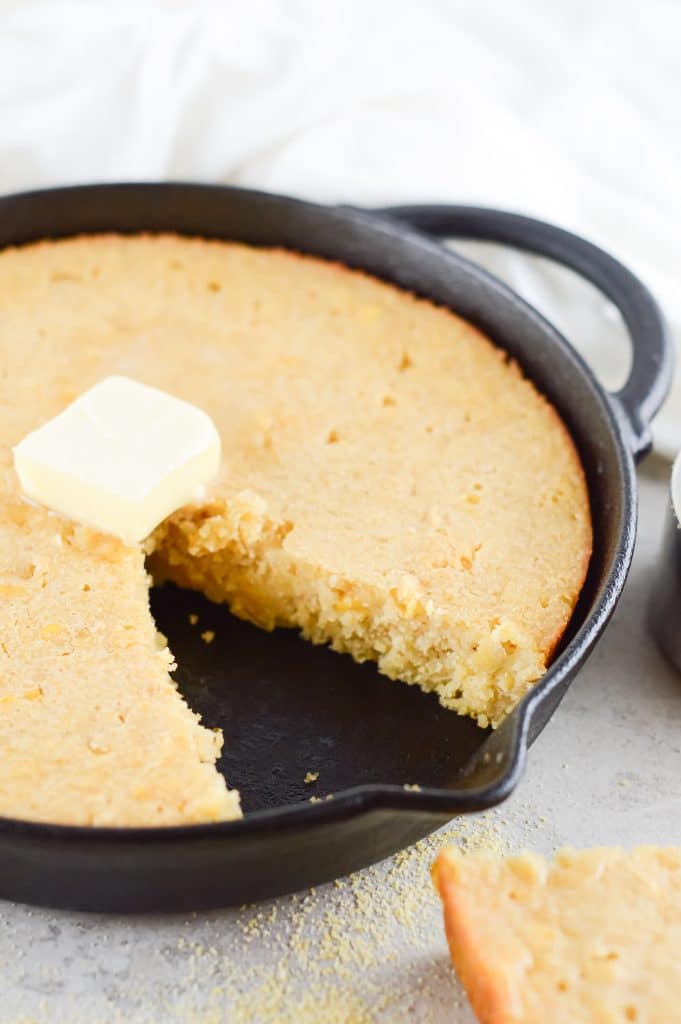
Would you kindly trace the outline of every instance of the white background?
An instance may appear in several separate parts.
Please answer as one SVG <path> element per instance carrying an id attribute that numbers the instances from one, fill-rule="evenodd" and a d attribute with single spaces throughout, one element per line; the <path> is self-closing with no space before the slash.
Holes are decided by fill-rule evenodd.
<path id="1" fill-rule="evenodd" d="M 0 192 L 70 182 L 134 179 L 187 179 L 255 186 L 323 200 L 373 204 L 421 200 L 483 203 L 534 214 L 585 234 L 629 263 L 651 285 L 681 336 L 681 112 L 681 4 L 675 0 L 476 0 L 422 0 L 418 3 L 381 0 L 166 0 L 106 3 L 87 0 L 0 0 Z M 521 257 L 496 258 L 491 263 L 559 322 L 609 384 L 622 379 L 625 345 L 611 311 L 597 296 Z M 681 386 L 657 426 L 657 443 L 668 455 L 681 445 Z"/>

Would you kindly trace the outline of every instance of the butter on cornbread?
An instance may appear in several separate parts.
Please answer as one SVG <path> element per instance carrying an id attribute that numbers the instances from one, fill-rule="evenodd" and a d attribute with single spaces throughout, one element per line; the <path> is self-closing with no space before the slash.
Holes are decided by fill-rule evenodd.
<path id="1" fill-rule="evenodd" d="M 58 415 L 30 433 L 13 448 L 14 466 L 24 495 L 62 515 L 118 537 L 132 545 L 144 541 L 162 520 L 190 501 L 197 500 L 220 466 L 220 437 L 213 423 L 200 409 L 163 392 L 122 376 L 109 376 L 87 390 Z"/>
<path id="2" fill-rule="evenodd" d="M 445 925 L 452 958 L 480 1024 L 668 1024 L 681 1020 L 681 848 L 659 848 L 648 846 L 627 852 L 616 847 L 581 851 L 563 850 L 550 862 L 532 853 L 504 858 L 490 853 L 463 854 L 453 849 L 444 851 L 434 864 L 433 875 L 444 904 Z"/>
<path id="3" fill-rule="evenodd" d="M 197 590 L 265 628 L 293 626 L 311 640 L 377 663 L 381 672 L 437 693 L 443 704 L 484 724 L 499 722 L 541 674 L 570 617 L 586 573 L 591 547 L 590 515 L 584 476 L 573 443 L 555 411 L 504 353 L 456 315 L 361 273 L 294 253 L 169 236 L 120 237 L 111 235 L 42 243 L 1 252 L 0 387 L 0 814 L 45 820 L 99 824 L 148 824 L 213 820 L 238 815 L 238 799 L 214 768 L 222 737 L 202 726 L 180 697 L 169 675 L 172 656 L 157 634 L 148 608 L 148 571 Z M 111 375 L 129 376 L 190 402 L 210 415 L 222 437 L 222 467 L 204 499 L 168 517 L 140 549 L 24 502 L 12 466 L 11 447 L 97 382 Z"/>

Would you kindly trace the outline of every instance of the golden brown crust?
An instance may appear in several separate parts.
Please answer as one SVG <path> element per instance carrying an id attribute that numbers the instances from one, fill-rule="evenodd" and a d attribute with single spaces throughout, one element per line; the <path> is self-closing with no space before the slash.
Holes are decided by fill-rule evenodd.
<path id="1" fill-rule="evenodd" d="M 457 974 L 463 985 L 480 1024 L 513 1024 L 507 1012 L 509 1000 L 503 989 L 498 977 L 490 966 L 469 923 L 475 912 L 475 908 L 467 905 L 465 893 L 461 892 L 457 883 L 455 873 L 448 861 L 445 854 L 441 854 L 432 867 L 432 877 L 443 903 L 445 928 L 450 955 Z"/>

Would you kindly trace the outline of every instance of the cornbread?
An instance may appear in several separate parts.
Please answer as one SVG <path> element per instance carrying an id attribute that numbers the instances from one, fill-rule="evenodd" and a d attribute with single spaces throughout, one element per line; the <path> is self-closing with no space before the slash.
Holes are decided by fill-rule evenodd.
<path id="1" fill-rule="evenodd" d="M 449 848 L 439 855 L 432 871 L 444 904 L 446 930 L 452 958 L 481 1024 L 668 1024 L 681 1018 L 681 848 L 641 847 L 630 852 L 615 848 L 559 852 L 551 863 L 532 853 L 505 858 L 483 853 L 466 855 Z"/>
<path id="2" fill-rule="evenodd" d="M 0 253 L 0 551 L 0 743 L 0 813 L 57 821 L 125 824 L 210 820 L 238 814 L 238 804 L 213 767 L 221 741 L 188 710 L 167 674 L 172 655 L 154 633 L 142 551 L 26 503 L 11 465 L 11 447 L 99 380 L 117 373 L 154 386 L 200 407 L 215 421 L 222 439 L 223 465 L 205 500 L 171 515 L 145 544 L 152 576 L 196 589 L 264 628 L 295 626 L 311 640 L 377 663 L 381 672 L 437 693 L 443 704 L 484 724 L 497 724 L 542 673 L 569 619 L 585 575 L 592 544 L 585 480 L 574 446 L 553 408 L 502 352 L 456 315 L 361 273 L 296 254 L 169 236 L 120 237 L 111 235 L 37 244 Z"/>

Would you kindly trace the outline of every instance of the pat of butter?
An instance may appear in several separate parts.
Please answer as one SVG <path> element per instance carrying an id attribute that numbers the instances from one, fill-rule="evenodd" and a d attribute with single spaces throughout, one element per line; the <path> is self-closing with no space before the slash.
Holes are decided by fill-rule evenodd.
<path id="1" fill-rule="evenodd" d="M 201 489 L 217 472 L 220 460 L 220 437 L 210 417 L 198 408 L 157 389 L 121 376 L 110 376 L 92 387 L 54 418 L 29 434 L 14 449 L 14 465 L 25 496 L 63 515 L 116 535 L 131 545 L 142 540 L 168 515 L 196 498 Z"/>

